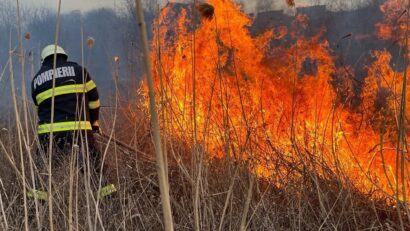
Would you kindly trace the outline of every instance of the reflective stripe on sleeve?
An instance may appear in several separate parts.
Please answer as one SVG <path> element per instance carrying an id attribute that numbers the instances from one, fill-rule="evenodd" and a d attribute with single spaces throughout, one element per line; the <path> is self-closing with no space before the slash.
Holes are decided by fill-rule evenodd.
<path id="1" fill-rule="evenodd" d="M 88 81 L 86 84 L 86 88 L 87 92 L 88 92 L 94 89 L 95 87 L 96 89 L 96 85 L 94 81 L 92 80 Z"/>
<path id="2" fill-rule="evenodd" d="M 66 131 L 83 130 L 92 130 L 91 122 L 87 121 L 72 121 L 70 122 L 57 122 L 52 124 L 43 124 L 38 126 L 38 134 L 50 133 L 51 131 L 56 132 Z"/>
<path id="3" fill-rule="evenodd" d="M 89 109 L 96 109 L 100 107 L 101 105 L 100 100 L 95 100 L 97 101 L 89 101 L 88 105 L 89 107 Z"/>

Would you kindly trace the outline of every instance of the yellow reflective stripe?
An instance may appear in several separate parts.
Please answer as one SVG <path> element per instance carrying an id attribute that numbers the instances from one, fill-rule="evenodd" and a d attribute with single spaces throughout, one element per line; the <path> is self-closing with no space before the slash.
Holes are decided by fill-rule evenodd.
<path id="1" fill-rule="evenodd" d="M 89 104 L 88 102 L 89 109 L 96 109 L 100 107 L 101 105 L 100 100 L 96 100 L 98 101 L 89 101 Z"/>
<path id="2" fill-rule="evenodd" d="M 72 84 L 74 85 L 70 85 L 58 87 L 55 88 L 54 93 L 55 96 L 58 96 L 66 94 L 79 93 L 85 93 L 84 84 Z M 53 89 L 49 89 L 41 93 L 36 96 L 37 104 L 39 105 L 44 101 L 52 97 L 53 91 Z"/>
<path id="3" fill-rule="evenodd" d="M 117 190 L 114 184 L 110 184 L 102 188 L 98 191 L 98 194 L 100 197 L 101 198 L 108 196 L 116 192 L 117 192 Z"/>
<path id="4" fill-rule="evenodd" d="M 48 124 L 43 124 L 38 126 L 38 134 L 50 133 L 51 131 L 56 132 L 66 131 L 81 130 L 92 130 L 91 122 L 87 121 L 73 121 L 71 122 L 59 122 L 52 124 L 54 125 Z"/>
<path id="5" fill-rule="evenodd" d="M 88 92 L 94 89 L 95 87 L 96 89 L 96 85 L 94 81 L 92 80 L 88 81 L 86 84 L 86 88 L 87 92 Z"/>
<path id="6" fill-rule="evenodd" d="M 54 88 L 54 94 L 56 96 L 64 95 L 66 94 L 81 93 L 85 93 L 90 91 L 97 87 L 93 80 L 89 80 L 86 84 L 75 84 L 57 87 Z M 53 89 L 49 89 L 37 95 L 36 98 L 37 104 L 39 105 L 46 100 L 50 98 L 52 98 L 53 90 Z"/>
<path id="7" fill-rule="evenodd" d="M 32 189 L 27 192 L 27 197 L 34 199 L 46 201 L 48 200 L 48 193 L 44 191 L 38 190 L 36 190 Z"/>

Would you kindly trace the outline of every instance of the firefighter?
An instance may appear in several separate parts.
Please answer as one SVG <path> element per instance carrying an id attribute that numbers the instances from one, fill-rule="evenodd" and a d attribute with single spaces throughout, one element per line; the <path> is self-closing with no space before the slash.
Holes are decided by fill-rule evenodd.
<path id="1" fill-rule="evenodd" d="M 33 79 L 31 85 L 33 101 L 37 108 L 39 122 L 37 131 L 41 149 L 37 152 L 40 157 L 39 169 L 44 171 L 49 146 L 50 134 L 52 132 L 53 140 L 54 144 L 52 161 L 54 170 L 60 168 L 65 157 L 72 153 L 73 147 L 79 147 L 79 154 L 77 165 L 81 168 L 83 172 L 88 165 L 84 163 L 91 163 L 89 171 L 95 175 L 98 175 L 100 167 L 100 158 L 93 133 L 99 132 L 99 110 L 101 105 L 96 84 L 91 78 L 86 69 L 74 62 L 69 62 L 67 53 L 62 47 L 53 45 L 47 45 L 41 53 L 41 59 L 42 65 L 40 69 Z M 34 190 L 31 196 L 46 200 L 44 192 Z M 54 59 L 56 53 L 56 65 L 54 70 Z M 54 118 L 52 123 L 52 109 L 54 112 Z M 53 90 L 53 78 L 56 83 Z M 52 104 L 52 99 L 54 95 L 54 107 Z M 87 157 L 81 156 L 88 153 Z M 84 161 L 86 157 L 88 161 Z"/>

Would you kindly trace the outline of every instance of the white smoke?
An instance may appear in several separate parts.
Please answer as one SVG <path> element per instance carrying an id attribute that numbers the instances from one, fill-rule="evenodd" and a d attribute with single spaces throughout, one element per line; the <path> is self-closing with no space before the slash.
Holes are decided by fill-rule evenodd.
<path id="1" fill-rule="evenodd" d="M 363 7 L 375 1 L 376 0 L 295 0 L 296 8 L 317 5 L 325 5 L 328 9 L 333 11 L 357 9 L 358 8 Z M 275 10 L 282 10 L 287 13 L 291 13 L 295 10 L 288 6 L 285 0 L 233 0 L 242 5 L 244 11 L 248 13 L 256 13 L 264 11 Z M 194 0 L 157 0 L 163 5 L 169 2 L 188 3 L 192 3 Z M 206 0 L 197 0 L 197 2 L 206 2 Z M 154 1 L 152 0 L 146 0 L 149 1 Z"/>
<path id="2" fill-rule="evenodd" d="M 258 12 L 262 10 L 283 9 L 284 9 L 288 8 L 286 4 L 282 4 L 279 2 L 285 2 L 285 0 L 233 0 L 236 2 L 241 5 L 244 11 L 250 13 L 254 13 Z M 158 0 L 160 4 L 160 5 L 164 6 L 165 5 L 169 2 L 176 3 L 193 3 L 193 0 Z M 198 0 L 195 2 L 208 2 L 205 0 Z M 151 0 L 145 0 L 148 1 L 153 1 Z"/>
<path id="3" fill-rule="evenodd" d="M 304 7 L 318 5 L 325 5 L 327 9 L 332 11 L 347 10 L 357 9 L 358 8 L 363 7 L 374 2 L 374 0 L 295 0 L 296 8 L 300 7 Z M 294 9 L 288 6 L 285 0 L 235 0 L 241 4 L 246 12 L 255 13 L 263 11 L 276 10 L 282 10 L 289 13 L 293 11 Z"/>

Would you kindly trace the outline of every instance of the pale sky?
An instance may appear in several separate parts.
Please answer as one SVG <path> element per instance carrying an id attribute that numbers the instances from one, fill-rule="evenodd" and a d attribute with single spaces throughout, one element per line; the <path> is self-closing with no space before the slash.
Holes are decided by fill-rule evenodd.
<path id="1" fill-rule="evenodd" d="M 62 4 L 61 7 L 63 12 L 67 12 L 75 10 L 87 11 L 92 9 L 104 7 L 108 7 L 113 8 L 123 0 L 62 0 Z M 58 4 L 58 0 L 20 0 L 20 4 L 24 7 L 35 6 L 46 6 L 49 8 L 53 9 L 57 9 Z"/>

